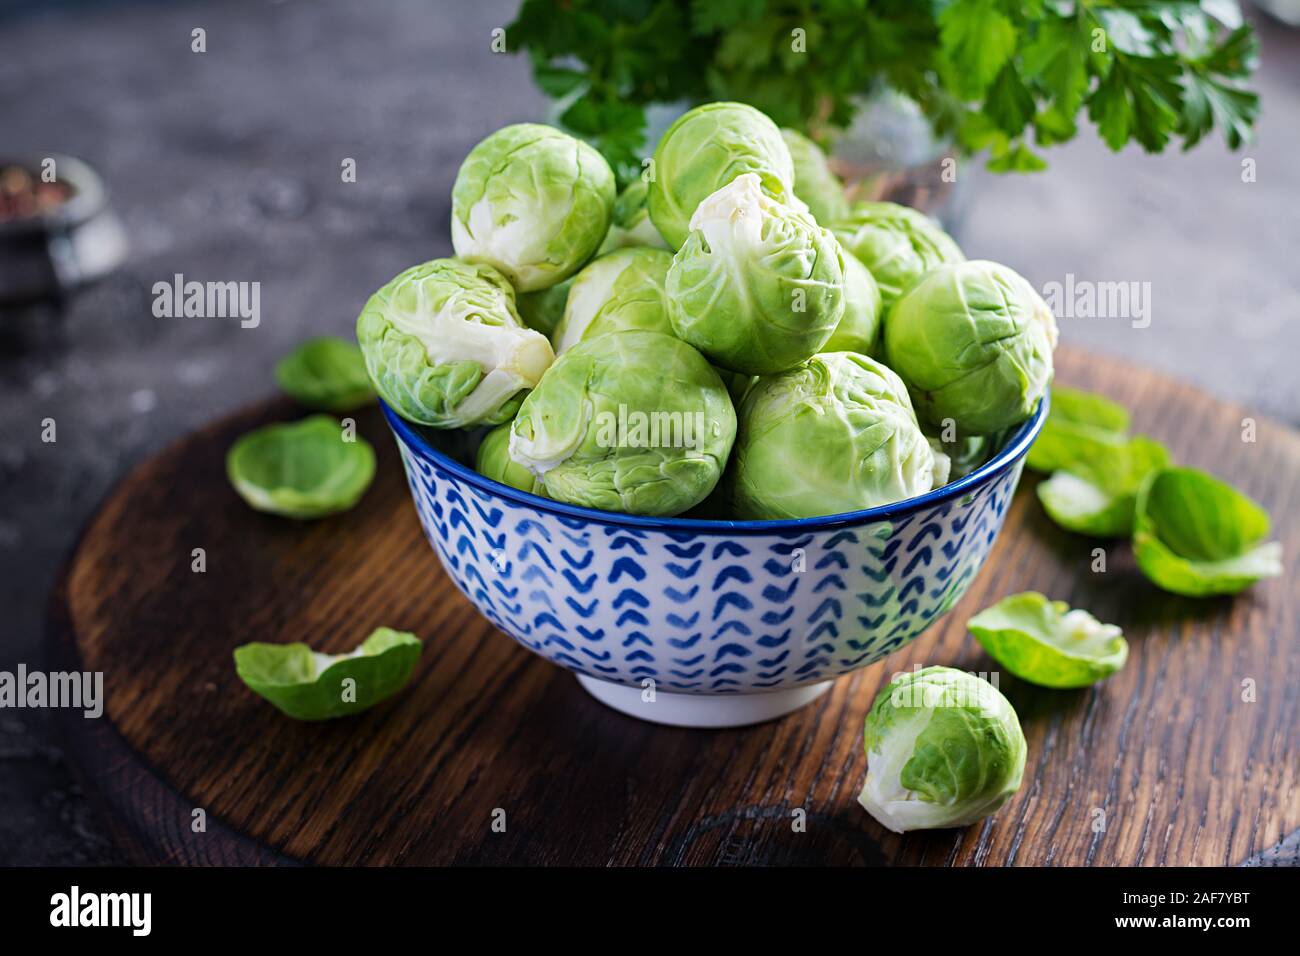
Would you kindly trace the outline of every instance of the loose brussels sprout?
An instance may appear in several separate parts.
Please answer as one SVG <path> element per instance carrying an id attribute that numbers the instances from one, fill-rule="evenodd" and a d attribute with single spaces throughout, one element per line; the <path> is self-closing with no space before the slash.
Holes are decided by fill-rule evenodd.
<path id="1" fill-rule="evenodd" d="M 1148 476 L 1138 496 L 1135 512 L 1133 546 L 1138 566 L 1149 579 L 1166 591 L 1194 597 L 1235 593 L 1263 578 L 1282 574 L 1282 547 L 1280 542 L 1261 543 L 1271 530 L 1269 516 L 1258 504 L 1229 485 L 1193 468 L 1162 468 Z"/>
<path id="2" fill-rule="evenodd" d="M 308 645 L 301 643 L 282 645 L 255 642 L 235 648 L 234 657 L 239 678 L 251 689 L 289 716 L 301 720 L 322 720 L 351 715 L 365 710 L 400 691 L 408 681 L 422 649 L 421 641 L 412 634 L 383 627 L 377 629 L 350 654 L 330 655 L 313 652 Z"/>
<path id="3" fill-rule="evenodd" d="M 773 200 L 763 192 L 758 175 L 746 173 L 703 200 L 691 218 L 691 235 L 674 256 L 667 283 L 672 327 L 678 336 L 701 351 L 715 364 L 747 374 L 768 374 L 787 370 L 820 350 L 844 316 L 844 262 L 838 242 L 809 216 Z"/>
<path id="4" fill-rule="evenodd" d="M 647 246 L 668 251 L 668 245 L 650 220 L 647 207 L 648 185 L 644 178 L 638 177 L 620 192 L 614 206 L 612 224 L 597 253 L 598 256 L 620 248 Z"/>
<path id="5" fill-rule="evenodd" d="M 1119 627 L 1101 623 L 1084 609 L 1071 609 L 1063 601 L 1051 601 L 1038 592 L 1027 592 L 1007 597 L 969 619 L 966 626 L 988 653 L 1002 666 L 1021 679 L 1040 686 L 1062 689 L 1085 687 L 1122 669 L 1128 655 L 1128 646 Z"/>
<path id="6" fill-rule="evenodd" d="M 321 413 L 294 423 L 265 426 L 243 436 L 228 451 L 226 465 L 228 478 L 241 497 L 256 510 L 299 519 L 316 518 L 351 509 L 370 485 L 375 471 L 375 456 L 372 446 L 358 435 L 350 437 L 335 418 Z"/>
<path id="7" fill-rule="evenodd" d="M 604 333 L 639 329 L 672 334 L 665 288 L 668 271 L 674 257 L 665 250 L 639 247 L 617 250 L 593 260 L 574 278 L 563 315 L 552 336 L 555 353 L 560 355 L 578 342 Z"/>
<path id="8" fill-rule="evenodd" d="M 899 298 L 926 273 L 943 264 L 963 261 L 965 257 L 958 246 L 933 220 L 916 210 L 890 202 L 859 202 L 854 204 L 845 218 L 827 223 L 848 251 L 866 266 L 879 286 L 886 315 Z"/>
<path id="9" fill-rule="evenodd" d="M 782 127 L 781 134 L 791 154 L 794 175 L 793 188 L 795 193 L 807 206 L 818 222 L 824 225 L 847 217 L 849 210 L 842 183 L 829 168 L 825 154 L 817 144 L 795 130 Z"/>
<path id="10" fill-rule="evenodd" d="M 451 230 L 456 255 L 466 261 L 488 263 L 502 272 L 519 292 L 537 291 L 556 284 L 576 272 L 595 252 L 608 231 L 616 192 L 615 176 L 600 152 L 553 127 L 535 124 L 516 124 L 502 128 L 475 145 L 462 164 L 453 187 Z"/>
<path id="11" fill-rule="evenodd" d="M 1019 423 L 1030 417 L 1053 377 L 1052 353 L 1057 341 L 1057 327 L 1050 309 L 1030 284 L 1012 269 L 985 260 L 942 265 L 925 276 L 886 315 L 884 341 L 887 361 L 908 384 L 919 415 L 937 426 L 950 419 L 961 434 L 987 434 Z"/>
<path id="12" fill-rule="evenodd" d="M 547 495 L 562 502 L 632 514 L 667 516 L 682 513 L 702 501 L 715 486 L 728 459 L 736 431 L 734 410 L 724 384 L 698 351 L 666 334 L 649 331 L 626 331 L 600 335 L 577 344 L 559 357 L 535 390 L 525 400 L 513 423 L 509 455 L 541 479 Z"/>
<path id="13" fill-rule="evenodd" d="M 649 217 L 672 251 L 682 247 L 690 230 L 690 221 L 700 203 L 742 174 L 755 174 L 764 193 L 777 201 L 791 202 L 794 173 L 790 152 L 777 127 L 766 115 L 750 106 L 732 102 L 715 102 L 694 108 L 676 120 L 659 141 L 653 158 L 654 172 L 647 201 Z"/>
<path id="14" fill-rule="evenodd" d="M 843 255 L 845 286 L 845 311 L 843 317 L 828 341 L 820 348 L 821 352 L 851 351 L 870 356 L 875 347 L 880 326 L 881 310 L 881 298 L 879 288 L 868 270 L 853 255 Z"/>
<path id="15" fill-rule="evenodd" d="M 1120 537 L 1132 534 L 1136 497 L 1145 478 L 1152 472 L 1167 465 L 1170 461 L 1168 451 L 1159 443 L 1140 435 L 1116 444 L 1109 441 L 1084 441 L 1079 450 L 1088 449 L 1088 456 L 1078 455 L 1070 464 L 1071 471 L 1057 471 L 1036 487 L 1037 494 L 1045 510 L 1055 523 L 1071 532 L 1101 537 Z"/>
<path id="16" fill-rule="evenodd" d="M 904 385 L 895 373 L 877 361 L 854 352 L 817 354 L 802 365 L 779 375 L 759 378 L 746 395 L 739 412 L 739 426 L 731 470 L 731 494 L 736 516 L 745 519 L 804 518 L 862 510 L 922 494 L 934 488 L 936 458 L 915 417 Z"/>
<path id="17" fill-rule="evenodd" d="M 503 276 L 490 266 L 440 258 L 405 270 L 370 297 L 357 320 L 357 334 L 370 376 L 382 398 L 402 416 L 415 423 L 441 428 L 501 423 L 513 417 L 525 391 L 533 387 L 554 358 L 547 337 L 522 325 L 515 310 L 513 291 Z"/>
<path id="18" fill-rule="evenodd" d="M 367 375 L 364 357 L 357 346 L 336 337 L 320 337 L 304 343 L 276 364 L 275 377 L 279 387 L 302 405 L 336 412 L 345 412 L 373 402 L 375 394 Z"/>
<path id="19" fill-rule="evenodd" d="M 569 291 L 575 279 L 571 278 L 546 289 L 536 292 L 518 294 L 516 301 L 516 306 L 519 316 L 528 327 L 541 333 L 549 338 L 553 333 L 563 314 Z"/>
<path id="20" fill-rule="evenodd" d="M 1034 470 L 1048 473 L 1059 470 L 1075 471 L 1077 464 L 1108 453 L 1112 448 L 1127 443 L 1126 433 L 1129 427 L 1129 415 L 1126 409 L 1102 396 L 1054 384 L 1048 418 L 1025 459 L 1026 466 Z"/>
<path id="21" fill-rule="evenodd" d="M 541 484 L 529 470 L 512 459 L 509 454 L 511 423 L 505 423 L 495 427 L 481 440 L 476 457 L 476 469 L 480 474 L 516 489 L 536 494 L 544 494 Z"/>
<path id="22" fill-rule="evenodd" d="M 1013 707 L 997 689 L 981 678 L 951 668 L 934 666 L 901 675 L 879 693 L 866 719 L 864 736 L 869 768 L 859 802 L 879 823 L 894 832 L 966 826 L 996 812 L 1020 787 L 1026 758 L 1026 742 Z"/>

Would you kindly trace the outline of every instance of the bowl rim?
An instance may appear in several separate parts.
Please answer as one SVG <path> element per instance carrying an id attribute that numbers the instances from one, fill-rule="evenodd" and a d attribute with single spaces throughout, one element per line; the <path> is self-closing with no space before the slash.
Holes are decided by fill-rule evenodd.
<path id="1" fill-rule="evenodd" d="M 605 525 L 695 535 L 749 535 L 833 530 L 886 520 L 896 520 L 951 500 L 987 483 L 1007 471 L 1025 455 L 1045 423 L 1050 407 L 1050 388 L 1038 403 L 1035 411 L 1008 440 L 995 456 L 961 479 L 921 495 L 868 509 L 811 518 L 768 520 L 731 520 L 638 516 L 562 503 L 525 492 L 488 478 L 432 447 L 427 440 L 381 398 L 379 402 L 384 416 L 398 440 L 427 462 L 454 475 L 480 491 L 506 499 L 514 503 L 564 519 L 576 518 Z"/>

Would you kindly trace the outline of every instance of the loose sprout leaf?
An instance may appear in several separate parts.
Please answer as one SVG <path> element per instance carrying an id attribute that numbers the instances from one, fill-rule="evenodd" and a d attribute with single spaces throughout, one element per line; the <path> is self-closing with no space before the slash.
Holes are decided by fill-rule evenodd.
<path id="1" fill-rule="evenodd" d="M 1132 532 L 1136 497 L 1143 482 L 1150 473 L 1169 464 L 1169 455 L 1164 446 L 1145 436 L 1135 436 L 1118 444 L 1094 439 L 1096 435 L 1076 442 L 1071 450 L 1074 456 L 1067 470 L 1056 472 L 1038 486 L 1037 493 L 1049 516 L 1059 525 L 1069 531 L 1103 537 L 1127 536 Z M 1071 426 L 1087 430 L 1091 426 Z"/>
<path id="2" fill-rule="evenodd" d="M 1179 467 L 1161 469 L 1150 475 L 1137 496 L 1133 544 L 1136 561 L 1145 575 L 1162 589 L 1189 596 L 1237 593 L 1260 579 L 1282 574 L 1282 548 L 1279 542 L 1262 543 L 1271 528 L 1268 515 L 1257 503 L 1222 481 L 1196 469 Z"/>
<path id="3" fill-rule="evenodd" d="M 1028 682 L 1051 688 L 1075 688 L 1089 685 L 1119 670 L 1127 660 L 1128 646 L 1119 627 L 1100 622 L 1085 610 L 1071 610 L 1063 601 L 1051 601 L 1038 592 L 1027 592 L 1008 597 L 972 617 L 967 624 L 968 629 L 991 656 L 1011 673 Z"/>
<path id="4" fill-rule="evenodd" d="M 301 720 L 322 720 L 346 716 L 364 711 L 401 690 L 408 681 L 422 649 L 421 641 L 412 634 L 382 627 L 377 629 L 350 654 L 328 655 L 314 652 L 304 643 L 281 645 L 256 642 L 241 646 L 233 651 L 237 672 L 247 686 L 289 716 Z"/>
<path id="5" fill-rule="evenodd" d="M 243 436 L 230 448 L 226 458 L 227 476 L 241 497 L 256 510 L 299 519 L 317 518 L 352 508 L 373 481 L 376 460 L 372 446 L 358 435 L 349 439 L 337 419 L 321 413 L 294 423 L 265 426 Z"/>
<path id="6" fill-rule="evenodd" d="M 1058 385 L 1052 387 L 1052 400 L 1048 419 L 1026 458 L 1026 466 L 1036 471 L 1050 472 L 1062 469 L 1068 470 L 1082 457 L 1091 457 L 1098 444 L 1115 446 L 1122 443 L 1129 426 L 1129 413 L 1120 405 L 1102 396 Z"/>
<path id="7" fill-rule="evenodd" d="M 375 394 L 368 377 L 363 355 L 356 345 L 335 337 L 320 337 L 304 343 L 279 362 L 275 369 L 275 378 L 279 387 L 301 404 L 313 408 L 342 413 L 373 402 Z"/>
<path id="8" fill-rule="evenodd" d="M 1064 471 L 1055 473 L 1037 486 L 1036 492 L 1048 516 L 1058 525 L 1068 531 L 1099 537 L 1123 537 L 1132 532 L 1134 499 L 1132 495 L 1116 497 L 1091 482 Z"/>

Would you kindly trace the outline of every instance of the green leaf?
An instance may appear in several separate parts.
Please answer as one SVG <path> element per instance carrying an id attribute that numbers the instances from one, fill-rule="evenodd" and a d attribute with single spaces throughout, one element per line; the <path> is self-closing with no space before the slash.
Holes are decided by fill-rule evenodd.
<path id="1" fill-rule="evenodd" d="M 230 448 L 226 460 L 227 476 L 238 493 L 253 509 L 296 519 L 318 518 L 352 508 L 368 488 L 376 471 L 373 447 L 361 437 L 346 434 L 338 421 L 328 415 L 314 415 L 295 423 L 269 425 L 244 435 Z"/>
<path id="2" fill-rule="evenodd" d="M 983 110 L 997 127 L 1013 137 L 1021 133 L 1034 116 L 1035 104 L 1034 97 L 1021 79 L 1014 63 L 1008 63 L 1001 70 L 987 93 Z"/>
<path id="3" fill-rule="evenodd" d="M 350 654 L 336 655 L 318 654 L 303 642 L 281 645 L 256 642 L 235 648 L 234 658 L 238 675 L 248 687 L 294 719 L 315 721 L 347 716 L 366 710 L 400 691 L 408 681 L 422 649 L 421 641 L 412 634 L 383 627 L 377 629 Z"/>
<path id="4" fill-rule="evenodd" d="M 938 20 L 943 51 L 954 66 L 954 83 L 959 93 L 971 98 L 981 97 L 1012 55 L 1016 47 L 1017 31 L 1011 20 L 999 10 L 994 0 L 954 0 L 939 13 Z"/>
<path id="5" fill-rule="evenodd" d="M 1040 686 L 1062 689 L 1086 687 L 1120 670 L 1127 660 L 1128 646 L 1119 627 L 1102 623 L 1086 611 L 1079 609 L 1071 610 L 1064 601 L 1051 601 L 1039 592 L 1027 592 L 1007 597 L 969 619 L 966 626 L 984 649 L 1001 665 L 1021 679 Z"/>
<path id="6" fill-rule="evenodd" d="M 1122 9 L 1089 6 L 1089 11 L 1105 32 L 1105 38 L 1108 47 L 1130 56 L 1143 57 L 1150 56 L 1155 52 L 1154 43 L 1155 38 L 1136 13 Z"/>
<path id="7" fill-rule="evenodd" d="M 1037 486 L 1037 494 L 1047 513 L 1058 525 L 1071 532 L 1100 537 L 1128 536 L 1133 530 L 1137 494 L 1147 475 L 1169 463 L 1169 455 L 1163 445 L 1143 436 L 1136 436 L 1120 444 L 1084 443 L 1075 449 L 1080 452 L 1069 471 L 1058 471 Z"/>
<path id="8" fill-rule="evenodd" d="M 539 65 L 534 70 L 534 79 L 541 90 L 553 99 L 560 99 L 568 95 L 583 85 L 587 82 L 586 74 L 576 70 L 566 69 L 544 65 Z"/>
<path id="9" fill-rule="evenodd" d="M 763 15 L 766 4 L 765 0 L 690 0 L 692 31 L 698 34 L 706 34 L 740 26 L 748 22 L 758 19 Z"/>
<path id="10" fill-rule="evenodd" d="M 1108 75 L 1101 80 L 1088 101 L 1088 115 L 1097 126 L 1103 140 L 1112 151 L 1119 151 L 1129 140 L 1134 123 L 1134 112 L 1119 69 L 1112 69 Z"/>
<path id="11" fill-rule="evenodd" d="M 1017 172 L 1038 172 L 1047 169 L 1047 163 L 1022 142 L 1018 142 L 1005 150 L 995 151 L 993 156 L 987 164 L 989 170 L 996 173 Z"/>
<path id="12" fill-rule="evenodd" d="M 1047 472 L 1071 468 L 1080 458 L 1095 453 L 1091 443 L 1118 445 L 1126 442 L 1125 433 L 1129 426 L 1129 414 L 1122 406 L 1098 394 L 1056 385 L 1051 390 L 1051 406 L 1047 421 L 1026 457 L 1026 465 L 1033 470 Z M 1080 449 L 1079 442 L 1090 442 Z"/>
<path id="13" fill-rule="evenodd" d="M 1173 593 L 1194 596 L 1236 593 L 1263 578 L 1282 574 L 1282 550 L 1279 542 L 1261 543 L 1271 530 L 1268 515 L 1257 503 L 1209 474 L 1190 468 L 1165 468 L 1150 474 L 1137 496 L 1133 548 L 1139 568 L 1156 585 Z"/>
<path id="14" fill-rule="evenodd" d="M 367 373 L 363 354 L 355 344 L 336 337 L 320 337 L 304 343 L 277 364 L 274 374 L 280 388 L 300 403 L 309 407 L 342 413 L 372 403 L 376 397 Z"/>

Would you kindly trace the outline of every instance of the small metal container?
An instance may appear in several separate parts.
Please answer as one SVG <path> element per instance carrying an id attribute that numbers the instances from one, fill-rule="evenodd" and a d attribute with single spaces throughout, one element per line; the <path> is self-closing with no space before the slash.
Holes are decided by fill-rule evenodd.
<path id="1" fill-rule="evenodd" d="M 116 269 L 125 258 L 127 247 L 126 235 L 116 214 L 110 209 L 102 180 L 87 164 L 67 155 L 48 154 L 44 155 L 0 155 L 0 171 L 16 167 L 26 171 L 33 180 L 38 182 L 48 159 L 54 162 L 55 181 L 69 190 L 68 197 L 52 207 L 28 216 L 0 220 L 0 307 L 21 306 L 61 296 Z"/>

